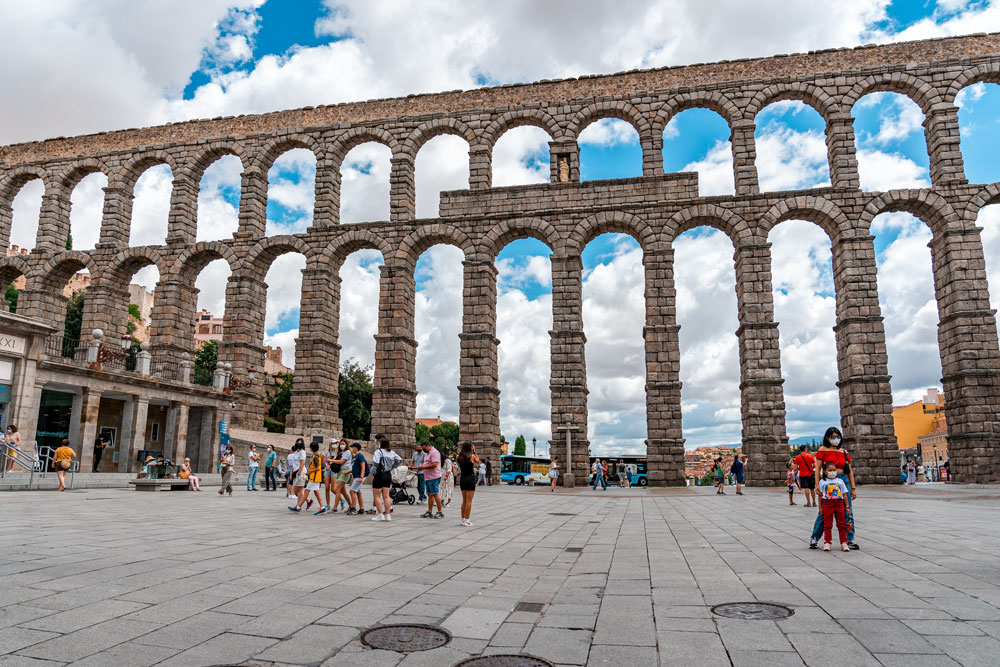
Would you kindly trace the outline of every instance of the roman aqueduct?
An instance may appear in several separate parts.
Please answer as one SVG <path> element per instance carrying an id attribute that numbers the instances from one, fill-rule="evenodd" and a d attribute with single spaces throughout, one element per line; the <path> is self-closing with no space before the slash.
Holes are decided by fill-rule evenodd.
<path id="1" fill-rule="evenodd" d="M 126 288 L 136 270 L 153 263 L 161 273 L 153 314 L 153 350 L 176 359 L 191 346 L 197 275 L 208 262 L 221 258 L 230 264 L 223 357 L 239 375 L 263 363 L 265 274 L 274 258 L 289 251 L 306 256 L 291 422 L 301 432 L 337 432 L 339 267 L 349 252 L 376 248 L 384 259 L 378 308 L 373 429 L 412 447 L 415 410 L 414 265 L 421 252 L 437 242 L 458 246 L 464 254 L 464 296 L 461 340 L 460 425 L 462 436 L 496 457 L 499 438 L 495 256 L 511 240 L 534 236 L 552 249 L 551 414 L 554 438 L 561 444 L 568 421 L 574 436 L 573 474 L 586 475 L 587 387 L 581 309 L 581 250 L 590 240 L 605 231 L 630 234 L 642 245 L 645 266 L 647 447 L 650 484 L 683 485 L 683 447 L 672 241 L 679 234 L 702 224 L 722 230 L 735 244 L 743 442 L 751 458 L 751 483 L 780 484 L 788 454 L 777 325 L 774 320 L 768 230 L 787 219 L 809 220 L 831 237 L 836 298 L 840 415 L 859 481 L 887 483 L 899 479 L 884 331 L 877 294 L 875 251 L 869 227 L 876 214 L 909 211 L 930 227 L 934 280 L 940 315 L 939 338 L 953 475 L 961 481 L 994 482 L 1000 469 L 1000 350 L 994 313 L 990 308 L 977 215 L 982 207 L 1000 201 L 1000 184 L 971 185 L 964 176 L 955 98 L 962 89 L 977 82 L 1000 82 L 1000 35 L 971 36 L 487 88 L 189 122 L 0 147 L 0 243 L 9 241 L 13 198 L 25 183 L 40 178 L 45 188 L 36 244 L 31 255 L 0 260 L 4 283 L 27 276 L 17 312 L 62 326 L 66 302 L 60 290 L 75 271 L 90 270 L 83 331 L 101 328 L 111 337 L 125 332 Z M 859 186 L 852 109 L 858 98 L 875 91 L 899 91 L 923 110 L 932 188 L 864 193 Z M 805 102 L 825 118 L 831 187 L 760 194 L 755 166 L 754 117 L 770 102 L 789 99 Z M 672 116 L 697 106 L 720 113 L 730 123 L 736 195 L 699 198 L 696 174 L 663 174 L 662 134 Z M 265 237 L 268 169 L 281 152 L 306 147 L 317 156 L 314 223 L 304 234 Z M 384 143 L 392 152 L 390 219 L 381 223 L 339 224 L 340 166 L 349 149 L 366 142 Z M 414 159 L 422 144 L 440 134 L 456 134 L 470 143 L 469 189 L 442 193 L 438 219 L 414 219 Z M 636 128 L 642 144 L 642 177 L 580 183 L 578 135 L 590 123 L 612 116 Z M 211 162 L 229 153 L 243 162 L 238 233 L 226 241 L 195 242 L 199 179 Z M 491 149 L 503 132 L 520 125 L 535 125 L 550 133 L 550 184 L 491 188 Z M 174 176 L 166 244 L 128 247 L 134 183 L 146 168 L 167 163 Z M 108 176 L 99 244 L 89 252 L 66 250 L 71 190 L 85 175 L 99 171 Z M 236 422 L 261 414 L 263 388 L 254 385 L 237 391 Z"/>

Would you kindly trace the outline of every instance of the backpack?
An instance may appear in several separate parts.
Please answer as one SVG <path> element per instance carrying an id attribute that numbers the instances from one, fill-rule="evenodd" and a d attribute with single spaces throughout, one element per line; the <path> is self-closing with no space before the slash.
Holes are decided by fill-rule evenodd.
<path id="1" fill-rule="evenodd" d="M 382 454 L 376 467 L 376 473 L 389 472 L 396 469 L 401 464 L 401 459 L 397 456 L 389 457 L 385 450 L 377 450 L 383 453 Z"/>

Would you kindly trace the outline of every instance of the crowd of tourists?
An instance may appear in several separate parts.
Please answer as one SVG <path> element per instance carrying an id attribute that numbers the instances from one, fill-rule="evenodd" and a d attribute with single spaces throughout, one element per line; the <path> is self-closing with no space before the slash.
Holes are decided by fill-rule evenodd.
<path id="1" fill-rule="evenodd" d="M 252 444 L 248 454 L 247 491 L 257 491 L 257 472 L 263 464 L 265 491 L 278 491 L 278 478 L 283 480 L 290 511 L 298 513 L 316 508 L 313 515 L 336 514 L 365 517 L 378 522 L 392 522 L 392 504 L 393 472 L 414 471 L 419 502 L 427 502 L 427 509 L 420 518 L 445 519 L 444 510 L 451 505 L 456 481 L 461 494 L 461 525 L 471 527 L 471 509 L 477 484 L 488 483 L 490 470 L 487 461 L 480 461 L 471 442 L 461 443 L 456 460 L 442 454 L 428 441 L 419 443 L 408 467 L 403 469 L 403 459 L 394 451 L 388 437 L 375 435 L 376 448 L 370 462 L 362 451 L 360 443 L 330 439 L 324 452 L 318 442 L 307 443 L 299 437 L 286 456 L 280 457 L 271 445 L 262 456 Z M 222 480 L 219 496 L 232 495 L 232 481 L 235 459 L 232 447 L 227 447 L 220 457 Z M 366 507 L 364 486 L 367 482 L 371 491 L 371 503 Z"/>

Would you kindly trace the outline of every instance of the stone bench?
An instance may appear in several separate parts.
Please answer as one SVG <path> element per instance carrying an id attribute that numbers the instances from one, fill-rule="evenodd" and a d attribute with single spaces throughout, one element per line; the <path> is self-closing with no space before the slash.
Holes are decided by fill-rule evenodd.
<path id="1" fill-rule="evenodd" d="M 189 490 L 189 480 L 179 478 L 171 479 L 139 479 L 129 480 L 128 484 L 134 486 L 136 491 L 159 491 L 164 487 L 171 491 L 178 490 Z"/>

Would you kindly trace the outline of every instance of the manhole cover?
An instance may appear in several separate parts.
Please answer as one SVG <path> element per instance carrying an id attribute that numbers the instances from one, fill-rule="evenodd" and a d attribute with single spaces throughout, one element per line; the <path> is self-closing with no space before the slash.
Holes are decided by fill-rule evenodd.
<path id="1" fill-rule="evenodd" d="M 545 603 L 529 602 L 519 602 L 515 607 L 513 611 L 539 613 L 544 611 L 547 605 Z"/>
<path id="2" fill-rule="evenodd" d="M 717 605 L 711 608 L 713 613 L 723 617 L 747 620 L 780 620 L 791 616 L 794 612 L 791 608 L 776 604 L 752 602 L 741 602 L 739 603 L 726 603 Z"/>
<path id="3" fill-rule="evenodd" d="M 457 663 L 454 667 L 553 667 L 554 663 L 548 661 L 544 659 L 529 655 L 507 654 L 497 654 L 470 658 Z"/>
<path id="4" fill-rule="evenodd" d="M 452 637 L 447 631 L 433 626 L 410 624 L 375 627 L 366 631 L 361 636 L 361 642 L 373 648 L 401 652 L 408 652 L 430 650 L 446 645 Z"/>
<path id="5" fill-rule="evenodd" d="M 576 516 L 576 514 L 572 513 L 550 512 L 549 515 L 554 516 Z"/>

